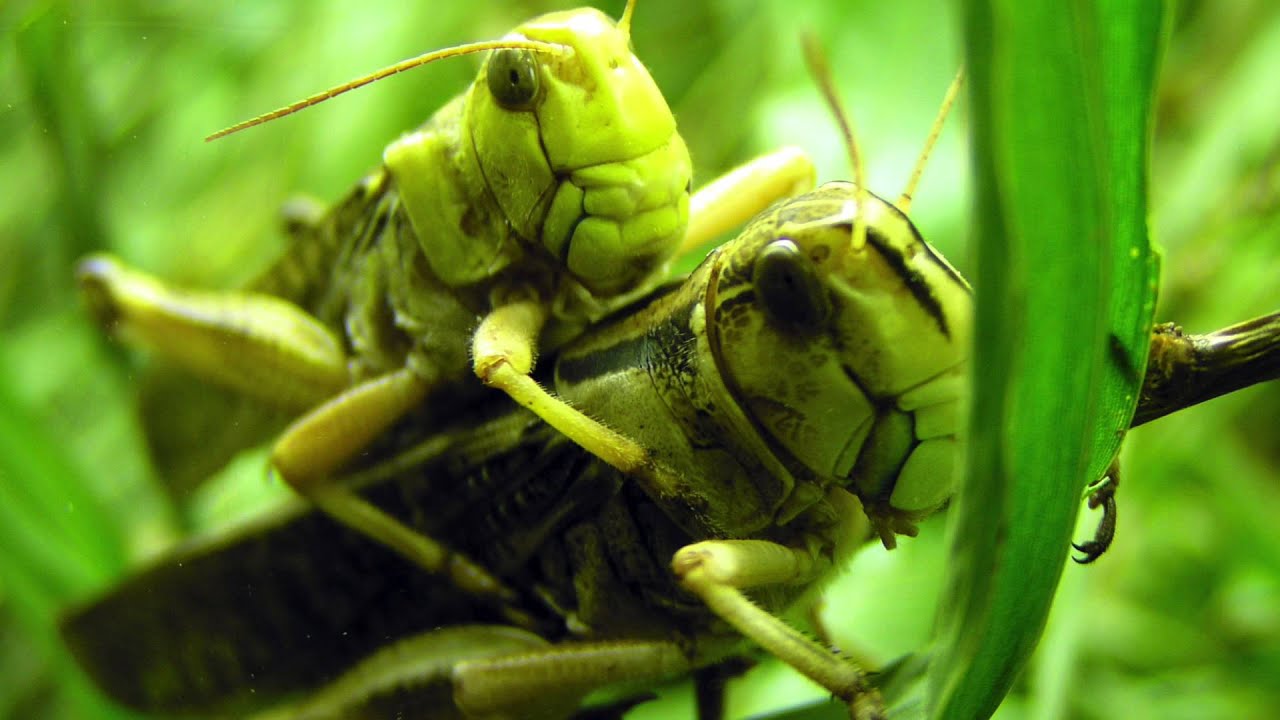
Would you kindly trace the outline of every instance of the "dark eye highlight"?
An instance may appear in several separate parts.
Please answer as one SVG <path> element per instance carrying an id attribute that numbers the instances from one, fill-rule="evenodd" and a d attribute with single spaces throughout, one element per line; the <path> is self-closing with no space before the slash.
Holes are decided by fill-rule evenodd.
<path id="1" fill-rule="evenodd" d="M 830 298 L 811 262 L 790 239 L 783 238 L 770 243 L 756 258 L 752 272 L 753 285 L 767 314 L 775 322 L 796 330 L 812 329 L 829 319 L 832 309 Z"/>
<path id="2" fill-rule="evenodd" d="M 528 110 L 533 104 L 539 92 L 539 76 L 537 62 L 532 52 L 520 49 L 504 49 L 495 51 L 489 60 L 487 68 L 487 81 L 488 89 L 499 105 L 508 110 Z"/>

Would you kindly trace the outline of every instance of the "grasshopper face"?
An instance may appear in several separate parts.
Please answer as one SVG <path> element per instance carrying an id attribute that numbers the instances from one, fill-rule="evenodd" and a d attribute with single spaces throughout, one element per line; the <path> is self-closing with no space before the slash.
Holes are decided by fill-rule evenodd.
<path id="1" fill-rule="evenodd" d="M 707 291 L 709 345 L 729 389 L 782 459 L 799 464 L 820 483 L 846 486 L 859 495 L 883 531 L 911 532 L 910 520 L 934 511 L 949 497 L 962 448 L 958 426 L 964 367 L 971 335 L 971 297 L 967 283 L 922 240 L 907 218 L 889 203 L 868 194 L 866 208 L 860 211 L 852 183 L 830 183 L 761 217 L 743 234 L 747 242 L 724 255 Z M 867 245 L 855 248 L 852 225 L 859 211 L 867 225 Z"/>
<path id="2" fill-rule="evenodd" d="M 490 55 L 466 100 L 466 123 L 481 171 L 509 223 L 523 238 L 540 244 L 595 296 L 610 296 L 630 289 L 665 265 L 679 244 L 687 223 L 691 166 L 687 149 L 677 132 L 674 117 L 649 73 L 630 50 L 628 34 L 597 10 L 583 9 L 544 15 L 519 27 L 505 39 L 525 39 L 554 43 L 572 51 L 557 55 L 519 50 L 499 50 Z"/>

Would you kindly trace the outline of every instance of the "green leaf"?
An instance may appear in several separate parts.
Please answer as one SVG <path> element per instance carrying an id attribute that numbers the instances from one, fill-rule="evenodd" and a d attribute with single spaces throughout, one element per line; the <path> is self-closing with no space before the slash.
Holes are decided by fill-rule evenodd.
<path id="1" fill-rule="evenodd" d="M 1039 639 L 1067 555 L 1082 492 L 1109 465 L 1132 414 L 1145 363 L 1159 261 L 1147 238 L 1146 180 L 1151 104 L 1166 9 L 1158 0 L 1111 2 L 972 2 L 966 4 L 964 22 L 969 65 L 975 183 L 976 311 L 971 443 L 965 482 L 952 511 L 950 572 L 940 610 L 928 691 L 933 718 L 987 717 L 997 708 Z"/>
<path id="2" fill-rule="evenodd" d="M 6 548 L 0 558 L 0 592 L 13 618 L 14 643 L 28 645 L 23 670 L 36 672 L 47 663 L 61 680 L 56 699 L 65 706 L 66 717 L 125 717 L 120 713 L 104 708 L 83 677 L 74 672 L 55 630 L 56 615 L 62 607 L 119 574 L 125 562 L 125 552 L 119 541 L 120 535 L 58 442 L 27 410 L 10 387 L 10 373 L 0 371 L 0 482 L 6 490 L 0 508 L 0 546 Z"/>

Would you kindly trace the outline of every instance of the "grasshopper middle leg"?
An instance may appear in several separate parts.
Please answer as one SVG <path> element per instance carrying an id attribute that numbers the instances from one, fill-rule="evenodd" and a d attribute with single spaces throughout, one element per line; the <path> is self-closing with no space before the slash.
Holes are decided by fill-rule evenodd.
<path id="1" fill-rule="evenodd" d="M 802 582 L 813 577 L 820 561 L 808 552 L 760 540 L 724 540 L 699 543 L 680 549 L 673 562 L 673 568 L 684 587 L 700 597 L 712 611 L 768 651 L 849 704 L 853 718 L 857 720 L 877 720 L 885 717 L 879 693 L 868 685 L 864 671 L 834 654 L 751 601 L 740 589 L 765 584 Z"/>
<path id="2" fill-rule="evenodd" d="M 837 547 L 821 550 L 820 543 L 801 541 L 799 548 L 765 540 L 713 540 L 692 544 L 680 549 L 672 561 L 673 570 L 683 586 L 696 595 L 717 615 L 758 645 L 846 702 L 854 720 L 879 720 L 885 716 L 880 693 L 868 684 L 865 672 L 857 665 L 804 635 L 748 598 L 742 590 L 768 585 L 804 584 L 821 575 L 832 562 L 841 562 L 855 546 L 837 542 Z M 841 529 L 830 534 L 834 537 L 855 543 L 869 535 L 869 525 L 856 500 L 841 490 L 831 490 L 827 496 L 841 511 Z"/>
<path id="3" fill-rule="evenodd" d="M 309 412 L 293 423 L 272 449 L 272 466 L 291 487 L 330 515 L 400 553 L 430 572 L 447 576 L 458 588 L 473 594 L 507 600 L 514 597 L 513 593 L 484 569 L 438 542 L 410 528 L 331 479 L 342 466 L 424 399 L 431 385 L 407 367 L 357 384 Z"/>

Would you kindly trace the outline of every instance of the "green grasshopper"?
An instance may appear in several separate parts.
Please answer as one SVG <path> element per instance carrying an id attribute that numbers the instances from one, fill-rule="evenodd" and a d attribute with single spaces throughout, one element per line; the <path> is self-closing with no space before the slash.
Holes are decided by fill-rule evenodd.
<path id="1" fill-rule="evenodd" d="M 98 313 L 116 334 L 178 362 L 198 375 L 288 411 L 301 414 L 275 443 L 270 464 L 291 487 L 333 515 L 407 554 L 429 571 L 441 573 L 439 548 L 425 546 L 406 528 L 331 481 L 337 472 L 387 428 L 417 408 L 472 402 L 485 392 L 473 375 L 517 400 L 617 466 L 628 469 L 639 461 L 616 450 L 623 444 L 614 434 L 550 394 L 529 377 L 538 351 L 552 351 L 595 319 L 639 296 L 660 280 L 671 257 L 751 215 L 768 200 L 812 185 L 812 167 L 801 153 L 788 149 L 743 166 L 690 198 L 690 157 L 666 102 L 628 45 L 633 0 L 617 24 L 593 8 L 548 14 L 525 23 L 503 38 L 429 53 L 218 133 L 215 137 L 292 112 L 387 75 L 459 53 L 491 51 L 471 88 L 440 109 L 425 125 L 387 146 L 381 166 L 327 213 L 298 215 L 292 249 L 263 280 L 245 292 L 202 292 L 175 288 L 102 255 L 81 264 L 80 279 Z M 492 584 L 482 572 L 470 580 L 478 591 Z"/>
<path id="2" fill-rule="evenodd" d="M 245 705 L 313 690 L 342 669 L 367 658 L 311 699 L 278 710 L 286 717 L 390 716 L 440 702 L 466 717 L 564 717 L 592 689 L 710 668 L 744 651 L 745 637 L 843 699 L 857 718 L 881 717 L 880 701 L 860 668 L 788 626 L 775 614 L 811 595 L 856 547 L 877 533 L 886 542 L 947 502 L 960 450 L 959 407 L 969 342 L 971 297 L 967 283 L 919 235 L 900 208 L 848 182 L 825 185 L 756 217 L 736 240 L 712 252 L 683 283 L 665 289 L 559 349 L 552 371 L 556 393 L 640 444 L 653 471 L 622 472 L 522 412 L 484 416 L 404 449 L 402 436 L 421 439 L 424 426 L 409 419 L 379 439 L 382 462 L 346 479 L 343 487 L 410 530 L 443 571 L 416 574 L 404 559 L 315 514 L 293 514 L 197 548 L 157 566 L 69 618 L 64 632 L 84 664 L 116 698 L 143 709 L 167 712 L 244 712 Z M 418 633 L 414 638 L 370 656 L 384 641 Z"/>

